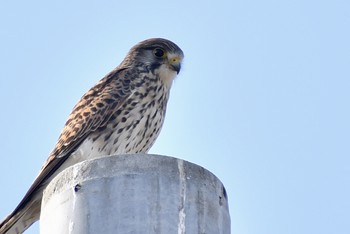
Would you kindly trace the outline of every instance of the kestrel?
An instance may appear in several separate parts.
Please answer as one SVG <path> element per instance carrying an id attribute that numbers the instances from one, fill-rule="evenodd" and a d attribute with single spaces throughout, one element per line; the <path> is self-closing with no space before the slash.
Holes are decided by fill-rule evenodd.
<path id="1" fill-rule="evenodd" d="M 169 93 L 174 79 L 179 72 L 184 55 L 181 49 L 171 41 L 159 38 L 154 38 L 143 41 L 132 47 L 122 63 L 103 78 L 85 94 L 75 106 L 66 123 L 60 135 L 57 143 L 38 175 L 20 203 L 12 213 L 0 223 L 0 234 L 22 233 L 32 224 L 39 219 L 41 208 L 41 200 L 43 191 L 47 185 L 59 172 L 72 165 L 81 161 L 106 155 L 136 153 L 147 153 L 159 134 L 164 120 Z"/>

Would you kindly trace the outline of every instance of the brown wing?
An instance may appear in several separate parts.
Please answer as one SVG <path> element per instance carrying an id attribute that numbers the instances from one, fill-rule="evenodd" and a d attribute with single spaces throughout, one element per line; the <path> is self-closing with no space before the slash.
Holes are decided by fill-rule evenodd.
<path id="1" fill-rule="evenodd" d="M 131 94 L 132 90 L 132 86 L 130 80 L 130 70 L 121 69 L 119 70 L 114 70 L 88 91 L 81 99 L 73 109 L 62 131 L 58 141 L 54 149 L 43 166 L 39 174 L 20 203 L 12 214 L 13 214 L 22 209 L 35 193 L 42 185 L 44 181 L 50 177 L 63 163 L 67 158 L 82 142 L 89 134 L 99 128 L 104 127 L 113 114 L 118 110 Z"/>

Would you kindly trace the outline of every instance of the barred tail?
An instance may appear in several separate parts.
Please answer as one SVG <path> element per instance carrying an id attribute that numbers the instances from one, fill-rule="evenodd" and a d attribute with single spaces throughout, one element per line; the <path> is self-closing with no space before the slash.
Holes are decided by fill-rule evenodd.
<path id="1" fill-rule="evenodd" d="M 18 207 L 0 223 L 0 234 L 18 234 L 22 233 L 28 228 L 35 222 L 39 220 L 41 207 L 41 197 L 36 197 L 33 201 L 29 201 L 28 203 Z"/>

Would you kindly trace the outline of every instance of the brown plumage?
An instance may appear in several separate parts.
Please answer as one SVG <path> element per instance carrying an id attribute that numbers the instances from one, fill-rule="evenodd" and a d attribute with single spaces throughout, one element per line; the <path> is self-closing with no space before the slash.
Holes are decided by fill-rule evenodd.
<path id="1" fill-rule="evenodd" d="M 73 109 L 63 129 L 56 145 L 27 193 L 14 211 L 0 223 L 0 234 L 22 233 L 32 224 L 39 219 L 40 214 L 42 193 L 47 184 L 61 171 L 69 166 L 84 160 L 112 154 L 139 153 L 146 153 L 154 143 L 159 133 L 165 117 L 166 107 L 172 82 L 180 70 L 183 53 L 177 45 L 166 39 L 155 38 L 140 42 L 131 49 L 120 65 L 102 79 L 83 96 Z"/>

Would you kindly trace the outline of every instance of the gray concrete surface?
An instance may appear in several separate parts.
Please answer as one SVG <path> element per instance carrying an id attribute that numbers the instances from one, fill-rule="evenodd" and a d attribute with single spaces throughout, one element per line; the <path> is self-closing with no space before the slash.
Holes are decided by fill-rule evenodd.
<path id="1" fill-rule="evenodd" d="M 125 155 L 111 156 L 85 161 L 68 168 L 58 175 L 48 186 L 44 192 L 40 222 L 40 234 L 54 234 L 71 233 L 75 234 L 118 233 L 122 234 L 131 233 L 158 233 L 175 234 L 189 233 L 226 234 L 230 233 L 230 219 L 226 192 L 221 182 L 209 171 L 197 165 L 175 158 L 163 156 L 144 154 L 137 154 L 133 155 Z"/>

